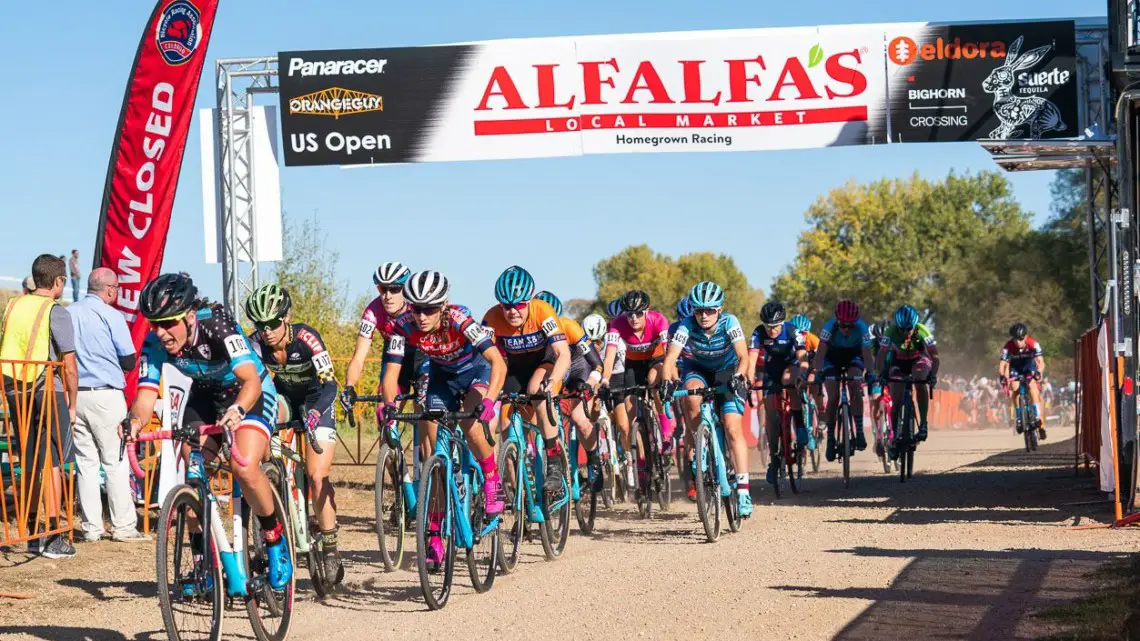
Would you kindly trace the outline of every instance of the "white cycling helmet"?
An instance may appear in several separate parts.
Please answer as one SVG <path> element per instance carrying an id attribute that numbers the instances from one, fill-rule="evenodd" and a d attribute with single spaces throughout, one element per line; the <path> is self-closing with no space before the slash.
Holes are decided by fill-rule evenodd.
<path id="1" fill-rule="evenodd" d="M 414 305 L 422 305 L 426 306 L 443 304 L 447 299 L 449 291 L 449 282 L 443 274 L 437 271 L 426 270 L 412 274 L 404 284 L 404 293 L 407 300 Z"/>
<path id="2" fill-rule="evenodd" d="M 409 268 L 398 262 L 386 262 L 377 267 L 373 275 L 374 285 L 386 285 L 401 284 L 405 283 L 411 273 Z"/>
<path id="3" fill-rule="evenodd" d="M 607 324 L 604 318 L 598 314 L 589 314 L 583 321 L 583 329 L 590 340 L 597 341 L 603 338 L 607 328 Z"/>

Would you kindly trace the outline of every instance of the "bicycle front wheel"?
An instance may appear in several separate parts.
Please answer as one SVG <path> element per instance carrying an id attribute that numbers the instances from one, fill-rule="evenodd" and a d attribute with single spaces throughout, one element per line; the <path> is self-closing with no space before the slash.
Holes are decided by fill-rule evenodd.
<path id="1" fill-rule="evenodd" d="M 221 638 L 223 623 L 223 590 L 221 566 L 216 547 L 211 540 L 207 551 L 203 549 L 203 542 L 196 548 L 191 539 L 192 531 L 205 522 L 202 504 L 197 491 L 191 486 L 184 485 L 174 488 L 168 495 L 161 510 L 157 533 L 159 538 L 156 548 L 156 570 L 159 602 L 167 635 L 173 641 L 209 640 L 216 641 Z"/>
<path id="2" fill-rule="evenodd" d="M 269 583 L 269 557 L 266 543 L 257 518 L 250 518 L 246 534 L 245 546 L 250 579 L 250 598 L 246 602 L 247 613 L 255 636 L 259 641 L 284 641 L 288 635 L 294 607 L 296 572 L 291 572 L 291 578 L 283 588 L 275 589 Z M 287 511 L 276 486 L 272 486 L 272 493 L 275 516 L 282 525 L 281 537 L 285 539 L 284 546 L 295 569 L 295 533 Z"/>
<path id="3" fill-rule="evenodd" d="M 562 487 L 560 492 L 548 492 L 541 488 L 537 490 L 542 493 L 545 519 L 540 530 L 540 536 L 544 552 L 547 560 L 554 560 L 560 557 L 565 548 L 569 532 L 571 503 L 571 490 L 564 474 L 560 479 Z M 562 470 L 569 470 L 567 451 L 564 446 L 559 454 L 562 458 Z"/>
<path id="4" fill-rule="evenodd" d="M 498 462 L 498 469 L 502 482 L 505 506 L 501 517 L 500 526 L 495 533 L 500 539 L 498 560 L 500 569 L 504 575 L 511 573 L 517 565 L 520 555 L 520 546 L 524 538 L 527 520 L 525 498 L 526 489 L 523 478 L 524 468 L 520 458 L 518 444 L 513 441 L 506 441 L 500 450 Z"/>
<path id="5" fill-rule="evenodd" d="M 401 568 L 404 552 L 404 533 L 406 529 L 406 515 L 407 507 L 404 496 L 403 479 L 404 464 L 401 454 L 386 443 L 380 449 L 375 468 L 374 500 L 375 514 L 375 527 L 384 571 L 391 572 Z"/>
<path id="6" fill-rule="evenodd" d="M 438 455 L 434 455 L 422 466 L 417 509 L 417 565 L 422 593 L 430 610 L 438 610 L 445 606 L 449 598 L 454 576 L 456 549 L 451 523 L 454 507 L 446 473 L 445 460 Z"/>
<path id="7" fill-rule="evenodd" d="M 698 514 L 708 541 L 715 542 L 719 539 L 721 524 L 721 513 L 720 488 L 715 472 L 715 462 L 709 427 L 703 423 L 698 427 L 694 437 L 696 474 L 695 478 Z"/>
<path id="8" fill-rule="evenodd" d="M 841 431 L 840 454 L 842 457 L 842 465 L 845 487 L 850 487 L 850 459 L 851 455 L 850 442 L 849 408 L 845 405 L 841 405 L 839 409 L 839 428 Z"/>

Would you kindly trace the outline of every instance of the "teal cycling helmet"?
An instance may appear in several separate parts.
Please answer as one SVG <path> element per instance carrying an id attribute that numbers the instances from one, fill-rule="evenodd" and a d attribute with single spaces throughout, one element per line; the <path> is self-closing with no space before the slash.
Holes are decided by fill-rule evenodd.
<path id="1" fill-rule="evenodd" d="M 678 320 L 682 320 L 693 315 L 693 307 L 689 297 L 685 296 L 678 302 L 677 307 Z"/>
<path id="2" fill-rule="evenodd" d="M 497 301 L 503 304 L 512 305 L 528 301 L 533 298 L 535 286 L 532 276 L 524 269 L 516 265 L 508 268 L 498 278 L 495 285 L 495 296 Z"/>
<path id="3" fill-rule="evenodd" d="M 811 330 L 812 322 L 806 315 L 801 314 L 797 314 L 790 319 L 790 323 L 799 331 L 802 333 L 806 333 Z"/>
<path id="4" fill-rule="evenodd" d="M 899 329 L 908 330 L 913 328 L 918 324 L 919 318 L 918 311 L 912 306 L 907 304 L 898 308 L 894 315 L 894 323 Z"/>
<path id="5" fill-rule="evenodd" d="M 699 308 L 718 308 L 723 306 L 724 300 L 724 290 L 718 285 L 710 281 L 702 281 L 696 285 L 690 290 L 689 299 L 694 309 Z"/>
<path id="6" fill-rule="evenodd" d="M 563 307 L 562 303 L 558 297 L 548 291 L 543 290 L 534 295 L 534 298 L 544 301 L 551 305 L 557 316 L 563 316 Z"/>

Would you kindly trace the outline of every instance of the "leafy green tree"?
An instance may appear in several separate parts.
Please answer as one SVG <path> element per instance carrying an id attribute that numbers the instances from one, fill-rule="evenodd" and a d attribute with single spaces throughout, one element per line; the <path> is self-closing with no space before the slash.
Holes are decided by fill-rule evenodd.
<path id="1" fill-rule="evenodd" d="M 974 175 L 951 175 L 934 183 L 915 175 L 908 179 L 883 179 L 864 185 L 850 183 L 820 198 L 805 214 L 810 228 L 800 235 L 797 259 L 773 282 L 772 297 L 783 301 L 792 311 L 806 313 L 818 322 L 830 317 L 836 301 L 845 297 L 858 301 L 867 319 L 885 319 L 898 305 L 908 301 L 932 318 L 944 293 L 947 271 L 957 268 L 958 263 L 984 243 L 1018 237 L 1029 230 L 1028 216 L 1013 199 L 1008 181 L 995 171 Z"/>
<path id="2" fill-rule="evenodd" d="M 764 299 L 761 291 L 753 289 L 732 258 L 726 255 L 701 252 L 686 254 L 676 259 L 653 251 L 646 245 L 635 245 L 599 262 L 594 268 L 594 276 L 598 286 L 597 299 L 587 312 L 602 310 L 608 302 L 632 289 L 642 289 L 649 294 L 654 307 L 671 317 L 676 304 L 698 281 L 711 280 L 719 284 L 726 292 L 725 309 L 741 317 L 743 322 L 758 316 L 758 302 Z"/>

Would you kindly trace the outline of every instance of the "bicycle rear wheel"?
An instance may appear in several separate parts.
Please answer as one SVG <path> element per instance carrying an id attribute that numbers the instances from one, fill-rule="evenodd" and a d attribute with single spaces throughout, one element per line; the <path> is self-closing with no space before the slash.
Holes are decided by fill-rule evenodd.
<path id="1" fill-rule="evenodd" d="M 467 509 L 467 514 L 473 534 L 473 547 L 467 551 L 467 564 L 473 588 L 480 593 L 490 590 L 495 580 L 500 544 L 500 540 L 497 531 L 488 532 L 485 536 L 481 535 L 487 524 L 485 508 L 485 490 L 483 485 L 473 474 L 472 477 L 472 490 Z"/>
<path id="2" fill-rule="evenodd" d="M 456 549 L 451 522 L 454 507 L 446 473 L 445 459 L 434 454 L 422 467 L 417 504 L 417 565 L 422 593 L 430 610 L 438 610 L 445 606 L 449 598 L 454 576 Z M 440 530 L 435 535 L 440 536 L 444 557 L 437 562 L 429 562 L 428 557 L 433 519 Z"/>
<path id="3" fill-rule="evenodd" d="M 900 423 L 901 437 L 900 442 L 897 448 L 899 457 L 899 468 L 900 482 L 905 482 L 911 475 L 911 467 L 913 463 L 914 437 L 913 415 L 908 398 L 904 396 L 904 404 L 901 409 Z"/>
<path id="4" fill-rule="evenodd" d="M 562 487 L 560 492 L 551 493 L 539 488 L 543 495 L 543 508 L 545 515 L 545 519 L 540 530 L 542 546 L 547 560 L 554 560 L 560 557 L 565 548 L 569 532 L 571 504 L 572 500 L 570 487 L 564 474 L 560 479 Z M 562 447 L 560 455 L 562 458 L 563 470 L 568 470 L 569 466 L 566 448 Z"/>
<path id="5" fill-rule="evenodd" d="M 221 638 L 223 623 L 223 590 L 221 565 L 216 546 L 209 540 L 209 552 L 194 548 L 191 541 L 191 523 L 204 524 L 204 512 L 198 493 L 192 486 L 183 485 L 175 488 L 168 494 L 160 513 L 157 533 L 159 538 L 156 548 L 156 571 L 159 602 L 167 635 L 174 641 L 188 641 L 202 639 L 216 641 Z"/>
<path id="6" fill-rule="evenodd" d="M 672 493 L 669 471 L 670 458 L 661 453 L 662 438 L 659 417 L 649 408 L 647 424 L 652 445 L 648 449 L 654 461 L 651 471 L 650 484 L 655 494 L 658 505 L 662 511 L 667 511 L 671 505 Z"/>
<path id="7" fill-rule="evenodd" d="M 499 474 L 502 481 L 505 505 L 497 535 L 500 539 L 499 554 L 499 567 L 503 574 L 510 574 L 515 568 L 519 560 L 521 543 L 524 537 L 526 523 L 525 486 L 523 480 L 524 468 L 519 456 L 519 448 L 515 441 L 506 441 L 500 451 L 498 463 Z"/>
<path id="8" fill-rule="evenodd" d="M 798 457 L 800 453 L 793 443 L 791 432 L 791 416 L 787 415 L 784 419 L 784 423 L 782 431 L 782 437 L 783 441 L 781 448 L 783 455 L 783 461 L 786 467 L 788 484 L 794 495 L 799 493 L 798 482 L 795 468 Z"/>
<path id="9" fill-rule="evenodd" d="M 878 450 L 885 474 L 890 474 L 892 470 L 889 452 L 889 416 L 881 416 L 876 431 Z"/>
<path id="10" fill-rule="evenodd" d="M 386 443 L 380 449 L 375 467 L 374 501 L 375 517 L 375 527 L 384 571 L 391 572 L 401 568 L 404 552 L 404 534 L 406 527 L 406 507 L 403 486 L 403 463 L 401 454 Z"/>
<path id="11" fill-rule="evenodd" d="M 710 429 L 706 424 L 701 423 L 694 436 L 696 474 L 695 478 L 698 513 L 708 542 L 716 542 L 719 538 L 721 526 L 720 490 L 715 471 L 715 461 Z"/>
<path id="12" fill-rule="evenodd" d="M 255 636 L 259 641 L 284 641 L 288 635 L 294 607 L 296 574 L 295 545 L 295 533 L 277 487 L 271 487 L 272 491 L 275 516 L 282 525 L 281 537 L 285 538 L 284 545 L 294 566 L 294 571 L 288 583 L 281 589 L 274 589 L 269 582 L 269 566 L 267 546 L 257 518 L 247 519 L 250 525 L 246 529 L 245 547 L 249 572 L 250 597 L 246 602 L 247 613 Z"/>
<path id="13" fill-rule="evenodd" d="M 588 477 L 588 468 L 584 480 L 579 473 L 580 497 L 574 504 L 575 515 L 581 532 L 587 535 L 592 534 L 595 524 L 598 499 L 598 494 L 593 491 L 591 482 Z"/>
<path id="14" fill-rule="evenodd" d="M 653 462 L 647 437 L 647 431 L 642 428 L 638 428 L 638 436 L 631 436 L 631 444 L 634 449 L 631 464 L 635 466 L 637 485 L 627 489 L 632 490 L 637 507 L 639 516 L 644 519 L 652 518 L 652 504 L 651 491 L 652 479 L 651 474 Z M 644 458 L 645 468 L 644 473 L 637 467 L 641 458 Z"/>

